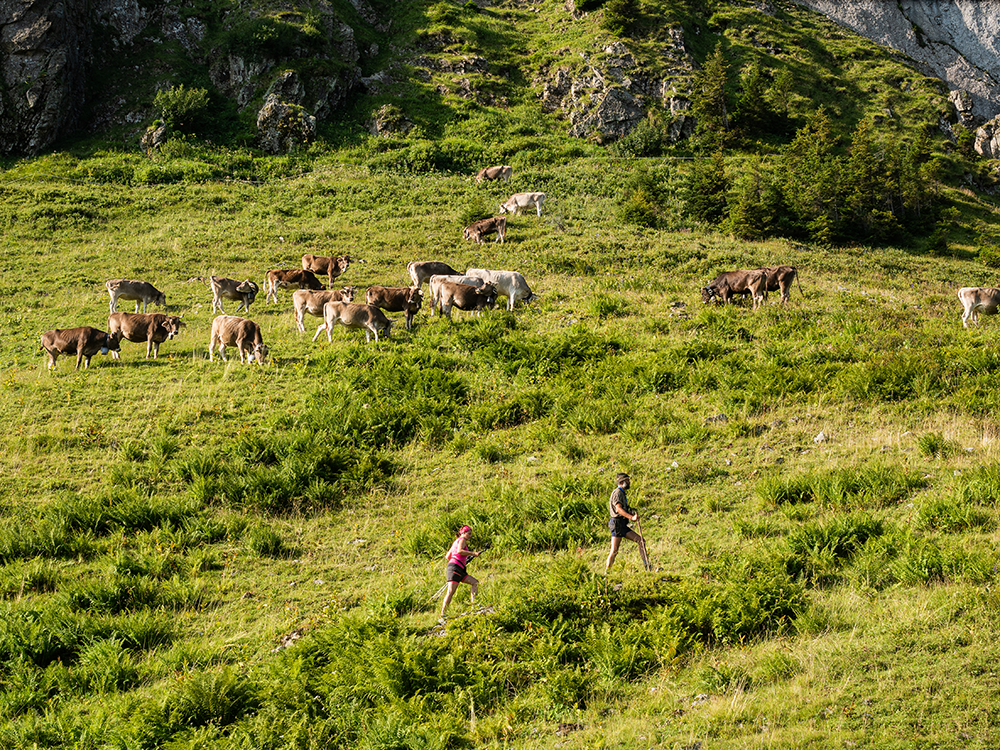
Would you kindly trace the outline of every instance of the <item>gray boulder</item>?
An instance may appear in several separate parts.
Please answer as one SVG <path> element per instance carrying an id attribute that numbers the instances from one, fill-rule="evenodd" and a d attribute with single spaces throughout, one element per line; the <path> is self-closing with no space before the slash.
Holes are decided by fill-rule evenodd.
<path id="1" fill-rule="evenodd" d="M 316 135 L 316 118 L 299 105 L 281 101 L 273 92 L 266 97 L 263 107 L 259 110 L 257 118 L 258 143 L 262 149 L 271 154 L 286 154 L 299 147 L 313 143 Z"/>
<path id="2" fill-rule="evenodd" d="M 976 152 L 985 158 L 990 159 L 995 159 L 1000 158 L 1000 115 L 984 124 L 975 131 L 975 138 L 973 146 Z"/>

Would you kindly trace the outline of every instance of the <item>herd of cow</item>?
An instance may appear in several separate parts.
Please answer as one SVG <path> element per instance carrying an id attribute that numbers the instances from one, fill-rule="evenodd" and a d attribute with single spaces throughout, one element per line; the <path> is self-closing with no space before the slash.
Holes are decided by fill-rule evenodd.
<path id="1" fill-rule="evenodd" d="M 472 268 L 463 274 L 441 261 L 411 262 L 407 268 L 413 286 L 405 287 L 369 286 L 365 293 L 365 304 L 354 304 L 355 288 L 350 286 L 333 290 L 334 280 L 349 269 L 350 256 L 302 256 L 302 269 L 271 269 L 264 278 L 265 300 L 278 303 L 277 291 L 292 288 L 294 316 L 298 330 L 305 333 L 305 314 L 323 318 L 312 341 L 325 331 L 330 342 L 335 325 L 363 330 L 367 341 L 389 335 L 393 322 L 385 312 L 403 312 L 406 328 L 411 329 L 414 314 L 422 308 L 424 281 L 429 283 L 432 316 L 436 311 L 450 320 L 452 308 L 475 312 L 494 307 L 498 297 L 505 296 L 512 312 L 517 301 L 530 302 L 536 297 L 520 272 Z M 41 346 L 49 355 L 49 369 L 54 368 L 59 355 L 77 355 L 76 368 L 87 367 L 96 353 L 120 355 L 120 341 L 146 342 L 146 358 L 157 358 L 160 344 L 175 337 L 185 323 L 180 316 L 146 312 L 150 304 L 166 306 L 166 295 L 147 281 L 115 279 L 105 283 L 111 300 L 107 332 L 88 326 L 48 331 L 41 336 Z M 254 282 L 214 276 L 188 279 L 208 283 L 212 293 L 212 311 L 221 313 L 212 321 L 209 349 L 210 361 L 217 350 L 224 361 L 226 346 L 236 346 L 241 361 L 262 363 L 269 353 L 258 324 L 250 319 L 224 313 L 223 300 L 238 301 L 236 310 L 248 313 L 261 288 Z M 116 311 L 120 300 L 135 301 L 134 313 Z M 328 285 L 324 286 L 316 274 L 326 274 Z"/>
<path id="2" fill-rule="evenodd" d="M 516 301 L 531 302 L 536 296 L 519 272 L 471 268 L 463 274 L 441 261 L 413 262 L 406 266 L 413 285 L 408 287 L 370 286 L 366 291 L 364 304 L 354 304 L 355 287 L 333 288 L 335 279 L 347 271 L 351 257 L 303 255 L 301 269 L 269 271 L 264 280 L 265 300 L 277 304 L 277 291 L 292 288 L 295 321 L 299 332 L 305 332 L 305 314 L 323 318 L 312 340 L 325 331 L 330 342 L 335 325 L 364 330 L 366 341 L 389 335 L 393 322 L 384 313 L 402 311 L 408 331 L 423 302 L 423 282 L 429 282 L 431 316 L 436 311 L 450 320 L 452 308 L 475 312 L 494 307 L 498 297 L 506 296 L 508 310 L 513 311 Z M 120 355 L 120 341 L 146 342 L 146 358 L 157 358 L 160 344 L 175 337 L 184 323 L 180 316 L 146 312 L 148 304 L 166 305 L 165 295 L 148 282 L 118 279 L 105 283 L 111 300 L 107 332 L 90 327 L 49 330 L 41 336 L 41 346 L 48 353 L 50 370 L 55 367 L 58 356 L 76 354 L 76 367 L 87 366 L 96 353 Z M 257 322 L 225 313 L 222 300 L 239 301 L 236 312 L 248 312 L 261 288 L 254 282 L 214 276 L 188 279 L 208 283 L 212 293 L 212 311 L 221 313 L 212 322 L 208 357 L 213 361 L 216 350 L 225 361 L 225 347 L 236 346 L 241 361 L 262 363 L 269 353 Z M 780 292 L 783 305 L 798 274 L 792 265 L 723 272 L 701 289 L 703 303 L 727 303 L 750 296 L 755 312 L 766 300 L 768 292 Z M 474 222 L 463 230 L 463 238 L 481 243 L 486 235 L 496 234 L 495 242 L 505 242 L 507 214 L 517 214 L 533 205 L 540 217 L 546 194 L 539 192 L 514 193 L 498 208 L 501 215 Z M 958 293 L 963 306 L 962 326 L 978 322 L 978 313 L 995 314 L 1000 308 L 1000 288 L 963 287 Z M 475 176 L 475 181 L 509 181 L 513 170 L 507 165 L 483 168 Z M 135 300 L 135 313 L 117 312 L 118 300 Z M 326 288 L 316 275 L 326 276 Z"/>

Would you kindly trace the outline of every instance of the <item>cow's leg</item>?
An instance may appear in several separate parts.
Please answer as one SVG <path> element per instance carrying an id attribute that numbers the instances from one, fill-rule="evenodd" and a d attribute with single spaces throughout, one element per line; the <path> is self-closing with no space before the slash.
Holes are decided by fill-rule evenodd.
<path id="1" fill-rule="evenodd" d="M 326 329 L 325 323 L 319 325 L 313 338 L 311 339 L 314 343 L 318 337 L 320 333 Z M 303 333 L 304 331 L 304 324 L 303 326 Z"/>
<path id="2" fill-rule="evenodd" d="M 82 347 L 77 351 L 76 367 L 75 369 L 79 370 L 83 359 L 84 355 Z"/>
<path id="3" fill-rule="evenodd" d="M 58 356 L 58 352 L 54 350 L 50 350 L 47 352 L 49 357 L 48 369 L 51 370 L 56 367 L 56 361 Z"/>

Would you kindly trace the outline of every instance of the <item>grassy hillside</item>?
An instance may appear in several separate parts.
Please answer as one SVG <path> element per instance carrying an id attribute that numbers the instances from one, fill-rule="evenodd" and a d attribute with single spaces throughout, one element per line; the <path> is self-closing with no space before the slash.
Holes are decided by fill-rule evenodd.
<path id="1" fill-rule="evenodd" d="M 151 748 L 758 746 L 991 746 L 995 741 L 997 473 L 994 320 L 963 331 L 955 289 L 993 281 L 957 232 L 945 258 L 863 247 L 828 249 L 783 241 L 745 244 L 689 224 L 677 210 L 685 162 L 650 167 L 674 209 L 672 230 L 639 229 L 616 220 L 617 203 L 635 165 L 598 159 L 515 171 L 510 190 L 542 189 L 550 196 L 544 215 L 511 218 L 507 244 L 475 246 L 459 239 L 467 212 L 497 204 L 509 191 L 446 174 L 402 174 L 317 160 L 310 175 L 258 182 L 104 185 L 86 177 L 87 163 L 64 156 L 27 162 L 3 174 L 2 416 L 0 561 L 3 745 L 12 747 Z M 304 252 L 353 256 L 344 284 L 403 284 L 408 260 L 520 269 L 541 298 L 530 307 L 444 321 L 421 312 L 416 327 L 375 345 L 342 328 L 315 343 L 295 330 L 289 295 L 251 308 L 273 353 L 266 367 L 207 361 L 211 295 L 194 274 L 261 279 L 268 268 L 295 267 Z M 142 359 L 142 345 L 125 343 L 120 363 L 99 356 L 80 373 L 65 358 L 49 373 L 37 339 L 47 328 L 106 324 L 105 279 L 144 278 L 162 289 L 187 326 L 155 362 Z M 719 270 L 781 262 L 798 266 L 801 280 L 788 307 L 703 307 L 698 289 Z M 617 470 L 629 471 L 656 572 L 646 574 L 628 545 L 605 580 L 607 497 Z M 491 550 L 472 566 L 484 585 L 475 609 L 461 591 L 445 628 L 437 624 L 443 553 L 458 526 L 468 521 Z M 954 192 L 958 221 L 994 220 L 990 204 Z"/>

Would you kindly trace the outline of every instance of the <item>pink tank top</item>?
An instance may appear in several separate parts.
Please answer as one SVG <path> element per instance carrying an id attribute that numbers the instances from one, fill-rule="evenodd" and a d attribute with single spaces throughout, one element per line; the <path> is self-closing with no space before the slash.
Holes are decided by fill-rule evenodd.
<path id="1" fill-rule="evenodd" d="M 473 554 L 469 551 L 462 551 L 460 547 L 456 550 L 457 541 L 449 551 L 447 558 L 447 563 L 455 563 L 463 567 L 466 567 L 467 561 Z"/>

